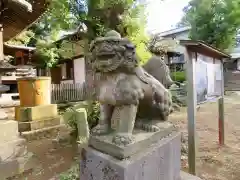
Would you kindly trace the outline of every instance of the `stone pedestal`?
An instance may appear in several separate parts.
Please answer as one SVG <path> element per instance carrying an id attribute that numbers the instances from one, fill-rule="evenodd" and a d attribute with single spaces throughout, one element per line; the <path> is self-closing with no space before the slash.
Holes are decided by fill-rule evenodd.
<path id="1" fill-rule="evenodd" d="M 161 139 L 157 142 L 153 144 L 139 152 L 126 159 L 121 160 L 95 150 L 91 147 L 84 149 L 82 153 L 82 157 L 80 169 L 81 170 L 80 175 L 80 180 L 89 180 L 93 179 L 100 180 L 180 180 L 180 174 L 181 164 L 180 160 L 181 154 L 181 134 L 178 132 L 173 132 L 166 137 Z"/>
<path id="2" fill-rule="evenodd" d="M 45 128 L 56 126 L 61 124 L 60 123 L 61 119 L 59 115 L 58 116 L 57 105 L 55 104 L 51 104 L 47 105 L 43 105 L 32 107 L 16 107 L 15 111 L 16 116 L 16 120 L 19 121 L 19 127 L 18 125 L 19 131 L 19 132 L 32 131 Z"/>
<path id="3" fill-rule="evenodd" d="M 97 136 L 91 136 L 89 141 L 90 147 L 83 148 L 81 152 L 80 173 L 80 179 L 83 180 L 200 180 L 199 178 L 190 175 L 181 171 L 181 133 L 171 124 L 167 122 L 163 122 L 158 124 L 160 131 L 154 132 L 146 132 L 139 129 L 134 129 L 133 134 L 135 142 L 126 146 L 119 146 L 112 143 L 113 132 L 107 135 Z"/>
<path id="4" fill-rule="evenodd" d="M 43 120 L 39 120 L 27 122 L 19 122 L 18 129 L 19 132 L 21 132 L 37 130 L 41 129 L 55 126 L 60 125 L 61 118 L 60 116 L 56 116 L 56 117 L 41 119 Z"/>
<path id="5" fill-rule="evenodd" d="M 19 111 L 19 115 L 18 120 L 22 122 L 27 122 L 31 121 L 40 120 L 48 118 L 50 118 L 58 116 L 57 105 L 55 104 L 50 104 L 48 105 L 42 105 L 31 107 L 17 107 L 16 110 Z"/>
<path id="6" fill-rule="evenodd" d="M 0 179 L 3 180 L 9 177 L 11 177 L 24 172 L 32 169 L 36 164 L 35 164 L 37 160 L 36 160 L 31 152 L 28 152 L 26 144 L 26 140 L 19 137 L 18 128 L 18 124 L 16 121 L 10 120 L 1 120 L 0 123 L 0 132 L 4 132 L 0 134 Z"/>

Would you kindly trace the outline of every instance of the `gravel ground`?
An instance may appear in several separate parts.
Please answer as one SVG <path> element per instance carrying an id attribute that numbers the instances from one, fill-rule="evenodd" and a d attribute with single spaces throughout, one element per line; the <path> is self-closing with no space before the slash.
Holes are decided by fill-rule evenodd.
<path id="1" fill-rule="evenodd" d="M 218 144 L 218 108 L 217 103 L 207 103 L 199 107 L 197 114 L 197 134 L 199 138 L 198 141 L 197 170 L 197 175 L 204 180 L 240 180 L 240 119 L 239 121 L 240 113 L 240 96 L 236 95 L 228 95 L 225 100 L 225 132 L 226 146 L 220 148 Z M 76 147 L 72 146 L 68 146 L 55 148 L 50 140 L 34 141 L 28 145 L 30 151 L 34 153 L 39 160 L 39 163 L 33 172 L 22 177 L 17 178 L 14 180 L 49 180 L 62 172 L 66 171 L 70 167 L 77 155 Z M 173 123 L 180 127 L 183 133 L 182 169 L 186 171 L 188 170 L 187 157 L 187 124 L 186 109 L 182 109 L 181 112 L 174 113 L 170 118 Z M 9 115 L 14 110 L 9 109 Z"/>
<path id="2" fill-rule="evenodd" d="M 198 139 L 197 169 L 197 175 L 205 180 L 240 180 L 240 116 L 240 96 L 233 94 L 230 96 L 226 96 L 225 101 L 225 137 L 226 143 L 225 147 L 219 147 L 218 142 L 218 107 L 217 103 L 208 103 L 201 106 L 197 112 L 197 121 L 196 123 Z M 171 121 L 179 126 L 183 132 L 183 139 L 182 166 L 183 170 L 188 171 L 187 154 L 187 124 L 186 109 L 182 109 L 182 111 L 174 114 L 170 117 Z"/>

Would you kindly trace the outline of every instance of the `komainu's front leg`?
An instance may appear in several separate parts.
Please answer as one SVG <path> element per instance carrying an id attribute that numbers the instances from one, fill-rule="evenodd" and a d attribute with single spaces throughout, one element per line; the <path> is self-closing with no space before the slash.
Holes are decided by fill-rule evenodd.
<path id="1" fill-rule="evenodd" d="M 137 105 L 125 105 L 121 106 L 118 106 L 114 108 L 114 111 L 118 111 L 118 113 L 113 113 L 118 115 L 119 120 L 118 125 L 116 130 L 116 134 L 113 138 L 113 143 L 117 144 L 118 145 L 122 145 L 124 146 L 129 144 L 133 142 L 134 140 L 132 134 L 135 122 L 136 116 L 137 111 L 138 107 Z"/>
<path id="2" fill-rule="evenodd" d="M 103 104 L 101 104 L 100 107 L 100 117 L 98 125 L 92 129 L 92 134 L 95 135 L 99 135 L 108 133 L 110 129 L 111 125 L 111 120 L 113 109 L 113 107 L 109 105 Z"/>

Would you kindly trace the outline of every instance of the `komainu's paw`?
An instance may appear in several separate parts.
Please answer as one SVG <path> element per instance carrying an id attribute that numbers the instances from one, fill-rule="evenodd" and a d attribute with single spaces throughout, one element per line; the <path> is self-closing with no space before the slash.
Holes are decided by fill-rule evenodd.
<path id="1" fill-rule="evenodd" d="M 118 134 L 114 136 L 112 142 L 116 144 L 121 146 L 125 146 L 132 143 L 134 140 L 133 136 L 128 134 Z"/>
<path id="2" fill-rule="evenodd" d="M 148 123 L 144 124 L 143 125 L 142 129 L 148 132 L 156 132 L 160 130 L 161 129 L 157 126 L 152 124 L 146 124 Z"/>
<path id="3" fill-rule="evenodd" d="M 135 127 L 138 128 L 139 128 L 145 131 L 150 132 L 156 132 L 160 130 L 160 128 L 156 125 L 155 125 L 150 122 L 144 122 L 140 121 L 136 123 L 135 122 Z"/>
<path id="4" fill-rule="evenodd" d="M 109 130 L 109 126 L 107 125 L 100 125 L 98 124 L 97 126 L 92 129 L 91 133 L 94 135 L 98 135 L 107 134 Z"/>

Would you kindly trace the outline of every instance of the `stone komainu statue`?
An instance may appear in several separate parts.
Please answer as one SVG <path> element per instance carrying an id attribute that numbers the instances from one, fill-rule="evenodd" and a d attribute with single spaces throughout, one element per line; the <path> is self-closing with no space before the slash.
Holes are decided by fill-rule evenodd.
<path id="1" fill-rule="evenodd" d="M 93 71 L 100 74 L 100 78 L 96 83 L 97 88 L 96 95 L 97 99 L 101 104 L 100 119 L 98 124 L 92 131 L 92 135 L 99 135 L 109 133 L 111 128 L 111 122 L 117 120 L 116 131 L 115 135 L 113 138 L 113 142 L 120 145 L 126 145 L 132 142 L 133 140 L 132 132 L 134 127 L 141 128 L 148 131 L 159 131 L 158 127 L 155 123 L 161 121 L 165 121 L 170 113 L 172 104 L 171 94 L 158 79 L 155 78 L 144 70 L 140 65 L 136 55 L 135 46 L 127 39 L 123 38 L 115 31 L 109 31 L 105 37 L 96 38 L 90 47 L 91 55 L 89 61 L 92 66 Z"/>
<path id="2" fill-rule="evenodd" d="M 160 81 L 166 88 L 168 88 L 174 83 L 170 75 L 170 71 L 168 66 L 165 64 L 164 59 L 163 57 L 154 55 L 154 56 L 151 57 L 146 64 L 143 65 L 144 70 L 148 72 L 150 74 L 156 79 Z"/>

